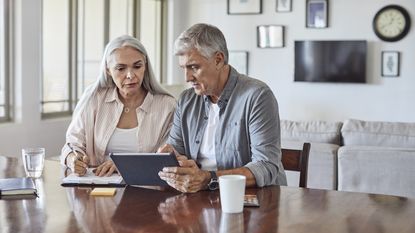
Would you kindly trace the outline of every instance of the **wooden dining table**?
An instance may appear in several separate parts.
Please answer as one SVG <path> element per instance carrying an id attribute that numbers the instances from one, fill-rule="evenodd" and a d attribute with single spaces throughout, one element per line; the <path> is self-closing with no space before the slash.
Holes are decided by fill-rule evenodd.
<path id="1" fill-rule="evenodd" d="M 130 186 L 118 188 L 115 195 L 107 197 L 89 195 L 93 187 L 61 187 L 61 180 L 67 170 L 57 161 L 46 160 L 43 176 L 34 180 L 38 191 L 38 197 L 28 198 L 0 198 L 0 233 L 32 232 L 36 233 L 49 232 L 84 233 L 123 232 L 244 232 L 326 233 L 415 233 L 415 199 L 404 197 L 362 193 L 346 192 L 279 186 L 246 189 L 246 194 L 256 194 L 261 207 L 245 207 L 241 214 L 226 214 L 221 211 L 219 191 L 202 191 L 191 194 L 184 194 L 171 189 L 147 188 Z M 0 178 L 25 176 L 20 159 L 0 156 Z"/>

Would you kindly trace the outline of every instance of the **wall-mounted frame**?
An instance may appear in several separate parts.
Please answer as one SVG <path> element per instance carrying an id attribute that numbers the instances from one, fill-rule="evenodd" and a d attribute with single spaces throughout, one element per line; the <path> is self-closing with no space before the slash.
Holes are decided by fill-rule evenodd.
<path id="1" fill-rule="evenodd" d="M 276 12 L 291 12 L 292 4 L 292 0 L 276 0 Z"/>
<path id="2" fill-rule="evenodd" d="M 381 71 L 381 75 L 384 77 L 398 77 L 399 75 L 400 61 L 400 53 L 397 51 L 382 51 L 382 55 L 381 61 L 382 59 Z"/>
<path id="3" fill-rule="evenodd" d="M 261 26 L 257 26 L 257 47 L 262 48 L 279 48 L 284 47 L 284 26 L 280 25 L 259 25 Z"/>
<path id="4" fill-rule="evenodd" d="M 328 0 L 307 0 L 306 9 L 306 27 L 309 28 L 324 28 L 328 27 Z"/>
<path id="5" fill-rule="evenodd" d="M 251 14 L 261 14 L 262 12 L 262 0 L 227 0 L 227 13 L 230 15 Z"/>
<path id="6" fill-rule="evenodd" d="M 229 51 L 229 61 L 228 63 L 233 67 L 240 73 L 243 74 L 248 75 L 248 52 L 246 51 Z"/>

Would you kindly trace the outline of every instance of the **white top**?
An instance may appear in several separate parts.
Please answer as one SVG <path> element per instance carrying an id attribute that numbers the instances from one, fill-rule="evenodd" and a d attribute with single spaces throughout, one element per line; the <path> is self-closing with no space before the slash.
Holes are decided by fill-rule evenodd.
<path id="1" fill-rule="evenodd" d="M 117 126 L 124 109 L 124 105 L 119 98 L 118 94 L 117 87 L 94 89 L 93 85 L 84 92 L 82 99 L 87 99 L 79 102 L 73 115 L 73 119 L 66 133 L 66 143 L 62 149 L 61 158 L 61 164 L 65 164 L 66 157 L 73 149 L 77 151 L 81 154 L 89 157 L 91 166 L 98 166 L 107 160 L 105 153 L 111 136 L 112 136 Z M 138 126 L 138 133 L 135 138 L 138 142 L 139 146 L 139 152 L 156 152 L 159 147 L 164 145 L 169 133 L 172 123 L 176 102 L 174 98 L 168 95 L 154 94 L 148 92 L 142 104 L 135 110 Z"/>
<path id="2" fill-rule="evenodd" d="M 208 121 L 203 137 L 201 141 L 201 145 L 197 160 L 203 170 L 217 170 L 217 167 L 215 151 L 215 136 L 217 127 L 219 124 L 219 113 L 220 109 L 218 105 L 211 103 L 209 112 Z"/>
<path id="3" fill-rule="evenodd" d="M 139 152 L 138 150 L 139 146 L 137 138 L 138 131 L 138 127 L 134 127 L 136 128 L 126 129 L 116 128 L 111 136 L 106 149 L 105 154 L 107 156 L 108 156 L 110 152 Z"/>

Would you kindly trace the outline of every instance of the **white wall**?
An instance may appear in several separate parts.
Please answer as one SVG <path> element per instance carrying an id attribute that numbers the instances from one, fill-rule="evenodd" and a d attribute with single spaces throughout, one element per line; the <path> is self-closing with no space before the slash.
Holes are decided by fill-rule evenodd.
<path id="1" fill-rule="evenodd" d="M 66 129 L 70 122 L 70 118 L 51 120 L 41 120 L 40 113 L 40 85 L 41 59 L 40 55 L 41 33 L 40 29 L 41 25 L 41 0 L 15 0 L 14 3 L 16 7 L 15 18 L 15 40 L 13 41 L 15 49 L 14 69 L 16 74 L 12 77 L 14 84 L 14 107 L 15 121 L 10 123 L 0 124 L 0 155 L 15 156 L 20 156 L 22 147 L 46 147 L 46 156 L 55 156 L 59 154 L 60 150 L 64 143 Z"/>
<path id="2" fill-rule="evenodd" d="M 377 10 L 391 2 L 383 0 L 369 1 L 347 0 L 330 0 L 329 9 L 329 29 L 305 29 L 305 1 L 293 0 L 293 11 L 289 13 L 275 13 L 275 0 L 263 0 L 263 13 L 259 15 L 226 15 L 226 0 L 168 0 L 170 13 L 168 35 L 169 46 L 168 81 L 171 84 L 183 83 L 183 72 L 178 68 L 176 59 L 172 54 L 172 42 L 186 28 L 197 22 L 211 23 L 221 28 L 227 38 L 229 50 L 249 50 L 249 72 L 251 76 L 262 80 L 270 85 L 279 101 L 281 118 L 296 120 L 343 120 L 347 118 L 356 118 L 370 120 L 403 121 L 415 121 L 415 108 L 412 102 L 415 98 L 415 29 L 413 25 L 410 32 L 402 41 L 394 43 L 381 42 L 372 31 L 372 19 Z M 21 147 L 42 146 L 46 148 L 47 156 L 58 155 L 65 139 L 65 132 L 70 121 L 70 117 L 51 120 L 41 120 L 39 111 L 41 62 L 40 57 L 41 31 L 41 0 L 15 0 L 16 9 L 15 22 L 15 73 L 13 79 L 14 85 L 15 122 L 0 125 L 0 155 L 19 156 Z M 369 84 L 338 84 L 294 83 L 293 78 L 294 67 L 293 62 L 293 41 L 305 39 L 363 39 L 369 41 L 368 70 Z M 279 49 L 256 49 L 256 26 L 261 24 L 280 24 L 286 26 L 286 47 Z M 382 50 L 397 50 L 401 52 L 401 76 L 397 78 L 380 78 L 380 54 Z M 415 26 L 415 0 L 398 0 L 393 2 L 403 6 L 410 12 Z M 175 85 L 173 90 L 179 89 Z M 356 10 L 357 6 L 363 9 Z"/>
<path id="3" fill-rule="evenodd" d="M 305 29 L 305 0 L 292 0 L 293 6 L 292 11 L 288 13 L 275 13 L 275 0 L 263 0 L 263 13 L 258 15 L 227 15 L 227 5 L 225 0 L 173 0 L 175 8 L 173 20 L 175 37 L 183 30 L 195 23 L 201 22 L 216 25 L 224 32 L 230 50 L 244 50 L 249 51 L 249 72 L 250 76 L 263 80 L 272 88 L 279 102 L 281 118 L 295 120 L 319 120 L 342 121 L 348 118 L 356 118 L 366 120 L 393 121 L 404 121 L 415 122 L 415 44 L 415 0 L 398 0 L 392 1 L 380 0 L 372 1 L 350 0 L 329 0 L 329 27 L 325 29 Z M 293 82 L 294 72 L 294 50 L 293 45 L 295 40 L 330 40 L 349 40 L 356 39 L 368 41 L 367 78 L 369 83 L 363 84 L 305 83 L 299 82 Z M 377 38 L 372 29 L 372 21 L 375 14 L 379 9 L 388 4 L 399 4 L 408 10 L 412 18 L 412 26 L 410 32 L 403 40 L 392 43 L 383 42 Z M 277 24 L 285 26 L 285 47 L 274 49 L 256 49 L 256 26 L 263 24 Z M 396 50 L 401 52 L 401 59 L 400 78 L 382 78 L 380 74 L 380 56 L 382 50 Z M 176 82 L 183 82 L 182 72 L 178 68 L 176 58 L 171 58 L 172 70 L 169 80 Z"/>

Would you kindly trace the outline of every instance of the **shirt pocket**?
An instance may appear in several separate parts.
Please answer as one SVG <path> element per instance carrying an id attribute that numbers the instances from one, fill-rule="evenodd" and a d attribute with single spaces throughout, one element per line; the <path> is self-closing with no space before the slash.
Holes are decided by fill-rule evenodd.
<path id="1" fill-rule="evenodd" d="M 232 121 L 225 126 L 225 131 L 223 132 L 222 145 L 228 150 L 234 150 L 240 152 L 246 150 L 247 147 L 249 147 L 247 140 L 247 134 L 245 125 L 245 121 L 243 119 L 235 121 Z"/>

